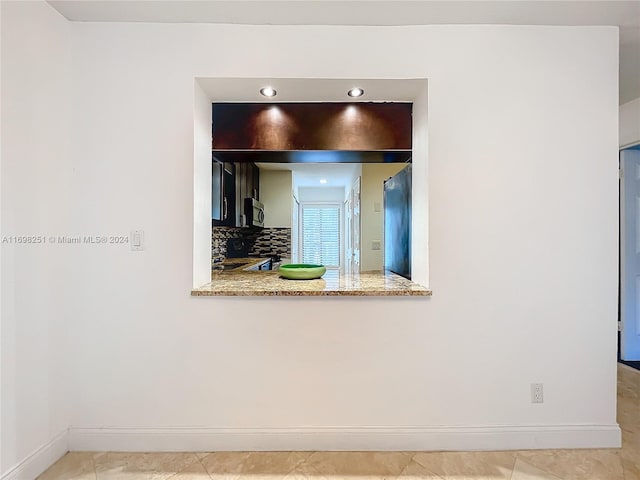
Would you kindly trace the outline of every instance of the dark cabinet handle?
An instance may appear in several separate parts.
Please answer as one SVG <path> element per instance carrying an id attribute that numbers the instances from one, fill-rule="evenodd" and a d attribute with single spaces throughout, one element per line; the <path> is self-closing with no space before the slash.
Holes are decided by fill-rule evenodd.
<path id="1" fill-rule="evenodd" d="M 225 196 L 223 199 L 223 220 L 226 220 L 227 218 L 228 212 L 227 203 L 227 199 Z"/>

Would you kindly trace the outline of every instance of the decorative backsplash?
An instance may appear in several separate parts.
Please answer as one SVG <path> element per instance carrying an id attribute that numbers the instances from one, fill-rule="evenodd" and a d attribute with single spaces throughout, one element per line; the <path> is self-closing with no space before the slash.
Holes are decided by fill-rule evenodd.
<path id="1" fill-rule="evenodd" d="M 273 256 L 278 255 L 282 257 L 291 258 L 291 228 L 268 228 L 258 229 L 234 227 L 212 227 L 212 250 L 211 259 L 212 263 L 223 261 L 227 255 L 226 248 L 227 239 L 236 238 L 242 238 L 250 242 L 250 254 L 255 255 Z"/>
<path id="2" fill-rule="evenodd" d="M 277 255 L 288 258 L 291 257 L 291 228 L 281 227 L 283 228 L 266 228 L 259 230 L 251 249 L 251 254 L 268 255 Z"/>

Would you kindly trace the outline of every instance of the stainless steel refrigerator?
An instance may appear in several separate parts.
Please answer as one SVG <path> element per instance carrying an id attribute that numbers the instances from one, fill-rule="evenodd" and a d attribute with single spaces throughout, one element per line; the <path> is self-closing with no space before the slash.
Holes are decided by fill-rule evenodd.
<path id="1" fill-rule="evenodd" d="M 395 175 L 384 182 L 384 266 L 385 270 L 393 272 L 411 280 L 411 202 L 412 192 L 411 165 L 408 166 Z"/>

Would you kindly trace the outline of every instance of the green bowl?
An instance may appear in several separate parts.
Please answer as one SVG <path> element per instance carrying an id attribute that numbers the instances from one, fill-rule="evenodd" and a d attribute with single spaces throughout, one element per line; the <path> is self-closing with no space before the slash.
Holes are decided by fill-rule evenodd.
<path id="1" fill-rule="evenodd" d="M 281 277 L 289 279 L 300 280 L 318 279 L 326 272 L 326 267 L 322 265 L 308 264 L 284 264 L 279 267 L 279 273 Z"/>

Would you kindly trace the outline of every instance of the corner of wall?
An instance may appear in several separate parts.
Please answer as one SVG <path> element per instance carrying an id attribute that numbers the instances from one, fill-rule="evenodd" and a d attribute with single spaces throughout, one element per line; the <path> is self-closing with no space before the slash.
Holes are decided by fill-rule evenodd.
<path id="1" fill-rule="evenodd" d="M 72 30 L 69 22 L 45 1 L 32 2 L 0 2 L 2 79 L 1 112 L 1 145 L 2 233 L 6 236 L 65 234 L 70 228 L 73 185 L 68 174 L 72 169 L 70 93 L 72 89 Z M 68 252 L 43 244 L 36 248 L 18 248 L 5 244 L 2 249 L 0 315 L 2 377 L 0 381 L 1 422 L 0 475 L 1 480 L 33 479 L 67 451 L 70 393 L 68 379 L 67 321 L 70 307 L 64 300 L 72 289 L 68 272 Z M 32 291 L 46 285 L 40 294 L 34 296 Z"/>
<path id="2" fill-rule="evenodd" d="M 69 451 L 69 429 L 65 429 L 48 442 L 35 450 L 19 463 L 8 470 L 0 476 L 0 480 L 14 480 L 35 479 Z"/>
<path id="3" fill-rule="evenodd" d="M 193 287 L 195 288 L 210 281 L 211 245 L 211 115 L 211 100 L 204 91 L 197 79 L 194 79 L 194 127 L 193 160 L 193 186 L 194 192 L 193 215 L 193 252 L 192 257 L 193 267 Z"/>
<path id="4" fill-rule="evenodd" d="M 621 148 L 640 143 L 640 97 L 619 106 L 619 145 Z"/>

